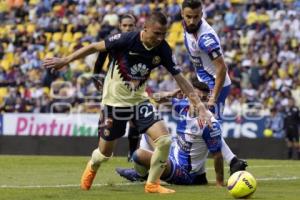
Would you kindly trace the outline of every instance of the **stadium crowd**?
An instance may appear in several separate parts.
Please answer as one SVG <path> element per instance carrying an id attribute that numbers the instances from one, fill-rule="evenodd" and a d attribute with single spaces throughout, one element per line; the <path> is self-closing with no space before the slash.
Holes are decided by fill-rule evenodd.
<path id="1" fill-rule="evenodd" d="M 111 34 L 118 32 L 118 22 L 119 16 L 125 13 L 133 13 L 137 18 L 137 27 L 141 29 L 147 17 L 151 11 L 160 10 L 167 14 L 170 24 L 167 40 L 173 49 L 178 62 L 187 78 L 194 72 L 183 44 L 183 34 L 180 15 L 180 0 L 159 1 L 155 0 L 118 0 L 114 1 L 100 0 L 0 0 L 0 112 L 33 112 L 37 113 L 58 112 L 96 112 L 99 108 L 99 94 L 95 88 L 90 77 L 93 70 L 90 57 L 72 63 L 68 70 L 52 73 L 42 68 L 42 61 L 45 57 L 64 56 L 85 45 L 102 39 Z M 220 36 L 226 62 L 232 82 L 232 89 L 225 108 L 225 114 L 241 114 L 246 111 L 254 114 L 261 113 L 268 114 L 270 108 L 275 107 L 280 110 L 287 105 L 290 98 L 294 98 L 298 107 L 300 106 L 300 0 L 281 1 L 277 0 L 203 0 L 205 17 Z M 175 82 L 163 67 L 152 72 L 147 90 L 148 92 L 167 91 L 177 88 Z"/>

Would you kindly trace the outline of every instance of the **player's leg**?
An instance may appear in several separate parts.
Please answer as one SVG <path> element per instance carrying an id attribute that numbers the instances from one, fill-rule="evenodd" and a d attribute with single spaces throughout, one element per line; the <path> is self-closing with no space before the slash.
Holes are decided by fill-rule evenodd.
<path id="1" fill-rule="evenodd" d="M 299 136 L 299 130 L 297 127 L 297 130 L 296 135 L 297 133 L 296 138 L 296 143 L 298 155 L 298 160 L 300 160 L 300 149 Z"/>
<path id="2" fill-rule="evenodd" d="M 106 116 L 104 116 L 104 122 L 105 126 L 99 128 L 99 133 L 100 137 L 99 142 L 99 146 L 92 153 L 91 159 L 89 160 L 83 173 L 81 179 L 81 188 L 84 190 L 89 190 L 92 184 L 98 170 L 101 164 L 109 160 L 112 155 L 114 147 L 116 143 L 116 139 L 122 137 L 125 133 L 126 124 L 127 120 L 121 120 L 117 119 L 115 114 L 112 116 L 112 107 L 106 107 Z M 125 113 L 121 113 L 124 115 Z"/>
<path id="3" fill-rule="evenodd" d="M 237 171 L 245 170 L 248 165 L 246 161 L 238 158 L 233 153 L 223 138 L 222 139 L 222 147 L 221 149 L 222 155 L 224 159 L 230 167 L 230 174 L 232 174 Z M 222 123 L 223 112 L 225 103 L 225 101 L 230 92 L 230 84 L 229 86 L 223 87 L 217 100 L 215 111 L 216 113 L 216 117 L 219 122 Z"/>
<path id="4" fill-rule="evenodd" d="M 147 180 L 149 168 L 150 168 L 150 163 L 152 154 L 154 150 L 153 143 L 146 134 L 141 135 L 140 146 L 133 154 L 132 157 L 132 163 L 133 161 L 134 168 L 116 168 L 116 172 L 121 176 L 125 178 L 130 181 L 143 181 Z"/>
<path id="5" fill-rule="evenodd" d="M 133 165 L 134 163 L 134 168 L 116 168 L 116 171 L 120 176 L 125 178 L 130 181 L 143 181 L 147 180 L 149 168 L 150 168 L 151 156 L 152 158 L 152 152 L 150 151 L 145 150 L 141 149 L 139 149 L 134 152 L 132 159 Z"/>
<path id="6" fill-rule="evenodd" d="M 147 133 L 153 141 L 154 143 L 155 149 L 151 158 L 149 173 L 147 181 L 145 188 L 145 191 L 151 193 L 172 193 L 176 191 L 172 190 L 162 187 L 159 182 L 161 176 L 166 168 L 171 142 L 171 137 L 165 124 L 163 121 L 159 121 L 152 125 L 147 131 Z"/>
<path id="7" fill-rule="evenodd" d="M 230 166 L 230 174 L 232 174 L 237 171 L 241 171 L 246 170 L 246 168 L 248 165 L 246 161 L 238 158 L 231 150 L 224 139 L 223 137 L 222 139 L 222 145 L 221 149 L 222 155 L 227 164 Z"/>
<path id="8" fill-rule="evenodd" d="M 288 159 L 291 159 L 293 156 L 293 140 L 294 142 L 293 134 L 293 130 L 292 130 L 289 128 L 287 128 L 286 131 L 286 140 L 288 151 Z"/>
<path id="9" fill-rule="evenodd" d="M 140 144 L 140 148 L 133 153 L 132 159 L 134 166 L 134 168 L 116 168 L 117 173 L 128 180 L 133 181 L 142 181 L 147 180 L 148 174 L 150 168 L 151 162 L 151 158 L 153 154 L 154 149 L 153 145 L 154 145 L 152 140 L 150 139 L 148 135 L 143 134 L 141 138 Z M 169 159 L 168 158 L 167 165 L 167 166 L 162 175 L 162 177 L 166 177 L 170 174 L 171 168 L 171 164 Z"/>
<path id="10" fill-rule="evenodd" d="M 148 171 L 150 167 L 150 162 L 152 154 L 154 150 L 154 146 L 153 141 L 149 139 L 149 138 L 146 134 L 142 134 L 141 138 L 140 143 L 139 149 L 138 149 L 133 153 L 132 160 L 134 167 L 135 168 L 116 168 L 116 172 L 121 176 L 131 181 L 143 181 L 147 179 L 148 175 Z"/>
<path id="11" fill-rule="evenodd" d="M 149 137 L 153 140 L 155 148 L 152 155 L 150 165 L 149 173 L 147 181 L 145 187 L 145 192 L 152 193 L 172 193 L 176 191 L 162 187 L 159 182 L 161 176 L 166 167 L 171 143 L 171 137 L 167 127 L 158 114 L 155 110 L 152 104 L 148 102 L 144 102 L 137 106 L 136 107 L 136 117 L 133 122 L 138 129 L 139 132 L 142 133 L 146 132 Z"/>
<path id="12" fill-rule="evenodd" d="M 109 160 L 110 157 L 112 156 L 113 148 L 115 145 L 115 140 L 113 141 L 105 141 L 101 138 L 100 137 L 99 146 L 99 147 L 95 149 L 92 153 L 91 159 L 89 160 L 83 173 L 81 179 L 81 188 L 84 190 L 89 190 L 92 184 L 97 172 L 101 165 L 103 163 Z"/>
<path id="13" fill-rule="evenodd" d="M 137 151 L 139 140 L 139 133 L 137 129 L 135 127 L 131 121 L 128 122 L 129 124 L 128 141 L 129 143 L 128 160 L 129 161 L 131 161 L 133 153 L 134 153 L 136 149 Z"/>
<path id="14" fill-rule="evenodd" d="M 211 110 L 215 115 L 216 119 L 221 123 L 222 123 L 223 112 L 225 103 L 225 101 L 230 92 L 230 85 L 228 86 L 223 87 L 216 102 L 216 104 L 212 110 Z"/>
<path id="15" fill-rule="evenodd" d="M 294 139 L 293 146 L 295 150 L 297 153 L 297 158 L 300 159 L 300 149 L 299 138 L 298 127 L 295 127 L 294 132 Z"/>

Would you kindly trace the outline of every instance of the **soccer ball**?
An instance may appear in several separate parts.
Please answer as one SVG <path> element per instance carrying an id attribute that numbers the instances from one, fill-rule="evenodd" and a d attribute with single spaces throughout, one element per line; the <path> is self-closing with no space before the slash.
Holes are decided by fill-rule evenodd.
<path id="1" fill-rule="evenodd" d="M 230 194 L 235 198 L 250 198 L 252 194 L 256 191 L 256 187 L 257 185 L 256 180 L 253 176 L 253 175 L 246 171 L 238 171 L 231 175 L 228 180 L 227 187 Z"/>
<path id="2" fill-rule="evenodd" d="M 271 137 L 273 135 L 273 131 L 270 129 L 265 129 L 263 132 L 264 136 L 267 137 Z"/>

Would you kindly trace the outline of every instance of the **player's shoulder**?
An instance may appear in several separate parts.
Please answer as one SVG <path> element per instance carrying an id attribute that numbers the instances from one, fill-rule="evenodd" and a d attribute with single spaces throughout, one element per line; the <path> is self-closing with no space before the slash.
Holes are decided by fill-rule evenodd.
<path id="1" fill-rule="evenodd" d="M 186 98 L 172 98 L 172 102 L 175 103 L 182 105 L 188 105 L 189 103 L 188 99 Z"/>
<path id="2" fill-rule="evenodd" d="M 108 38 L 107 38 L 109 42 L 112 42 L 118 40 L 122 40 L 129 41 L 133 40 L 139 36 L 139 32 L 126 32 L 122 33 L 116 33 L 112 35 L 108 36 Z"/>
<path id="3" fill-rule="evenodd" d="M 170 46 L 166 40 L 163 40 L 159 46 L 159 49 L 163 51 L 172 51 Z"/>
<path id="4" fill-rule="evenodd" d="M 220 41 L 217 35 L 213 29 L 207 24 L 209 27 L 204 26 L 204 27 L 200 28 L 202 29 L 198 35 L 199 35 L 198 44 L 200 48 L 204 50 L 204 51 L 209 53 L 210 52 L 215 49 L 220 49 Z"/>
<path id="5" fill-rule="evenodd" d="M 199 30 L 198 34 L 202 35 L 203 34 L 211 33 L 215 35 L 216 35 L 216 34 L 215 30 L 211 27 L 205 19 L 202 19 L 202 23 Z"/>

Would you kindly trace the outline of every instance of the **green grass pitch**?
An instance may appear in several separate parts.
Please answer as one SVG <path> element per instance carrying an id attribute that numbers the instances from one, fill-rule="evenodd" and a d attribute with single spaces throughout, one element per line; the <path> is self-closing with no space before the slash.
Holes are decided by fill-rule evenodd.
<path id="1" fill-rule="evenodd" d="M 226 187 L 222 188 L 218 188 L 214 186 L 214 171 L 212 167 L 212 160 L 209 160 L 207 166 L 208 179 L 210 180 L 210 185 L 206 186 L 176 186 L 172 185 L 167 187 L 177 190 L 175 194 L 159 195 L 161 194 L 145 194 L 143 189 L 143 183 L 132 183 L 125 180 L 120 177 L 115 173 L 114 168 L 118 166 L 130 168 L 131 164 L 127 162 L 125 158 L 119 157 L 114 158 L 109 162 L 103 165 L 96 178 L 95 183 L 90 191 L 80 191 L 79 186 L 80 176 L 89 157 L 53 156 L 1 156 L 0 158 L 0 200 L 136 200 L 157 200 L 161 199 L 166 200 L 190 200 L 233 199 L 228 193 Z M 252 198 L 259 200 L 265 199 L 276 200 L 300 200 L 300 161 L 268 160 L 248 160 L 248 171 L 252 173 L 257 179 L 258 185 L 257 189 Z M 228 177 L 228 169 L 226 166 L 226 180 Z"/>

